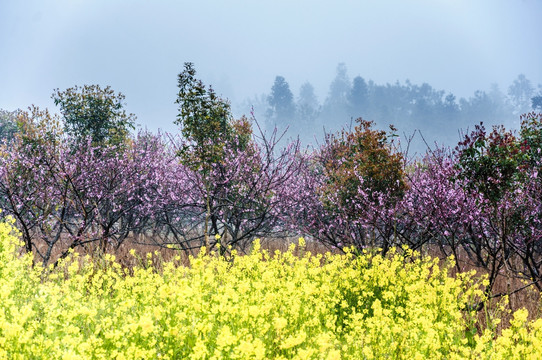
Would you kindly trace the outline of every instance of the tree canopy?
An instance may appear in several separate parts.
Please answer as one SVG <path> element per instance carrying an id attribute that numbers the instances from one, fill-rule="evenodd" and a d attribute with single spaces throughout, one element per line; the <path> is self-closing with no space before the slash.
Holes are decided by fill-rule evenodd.
<path id="1" fill-rule="evenodd" d="M 55 105 L 59 106 L 64 122 L 65 132 L 79 139 L 85 139 L 90 136 L 94 144 L 101 145 L 108 143 L 111 144 L 119 144 L 123 142 L 131 130 L 135 129 L 135 115 L 131 114 L 127 114 L 124 108 L 124 102 L 125 96 L 120 93 L 116 93 L 108 86 L 102 89 L 99 85 L 84 85 L 83 87 L 75 86 L 64 91 L 57 89 L 52 95 Z"/>
<path id="2" fill-rule="evenodd" d="M 290 125 L 295 115 L 295 109 L 294 98 L 287 81 L 281 76 L 276 76 L 274 83 L 271 89 L 271 93 L 268 97 L 268 102 L 270 107 L 268 111 L 268 117 L 276 124 L 282 126 Z"/>

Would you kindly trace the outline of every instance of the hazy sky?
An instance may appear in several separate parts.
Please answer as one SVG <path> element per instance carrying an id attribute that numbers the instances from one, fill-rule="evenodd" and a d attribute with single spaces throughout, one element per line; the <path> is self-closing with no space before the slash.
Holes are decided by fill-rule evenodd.
<path id="1" fill-rule="evenodd" d="M 303 81 L 309 81 L 315 86 L 320 102 L 324 99 L 338 63 L 345 62 L 351 79 L 357 74 L 380 83 L 410 80 L 418 85 L 426 81 L 435 88 L 452 92 L 459 97 L 472 95 L 476 89 L 487 90 L 491 83 L 498 83 L 504 91 L 521 72 L 536 85 L 542 82 L 542 1 L 536 0 L 348 0 L 223 0 L 173 1 L 57 0 L 0 0 L 0 108 L 12 110 L 34 104 L 55 109 L 50 96 L 54 89 L 86 84 L 108 85 L 126 95 L 127 109 L 137 115 L 139 123 L 153 130 L 160 128 L 170 131 L 175 130 L 177 76 L 186 61 L 194 62 L 200 78 L 235 103 L 254 95 L 269 92 L 276 75 L 284 75 L 296 96 Z"/>

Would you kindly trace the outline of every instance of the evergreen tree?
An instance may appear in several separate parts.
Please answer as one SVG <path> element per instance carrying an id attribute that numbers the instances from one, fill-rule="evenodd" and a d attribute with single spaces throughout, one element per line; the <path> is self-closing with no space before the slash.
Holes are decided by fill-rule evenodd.
<path id="1" fill-rule="evenodd" d="M 292 124 L 295 114 L 295 106 L 292 93 L 288 84 L 284 77 L 280 76 L 276 76 L 274 83 L 271 89 L 271 93 L 268 97 L 269 108 L 267 114 L 268 119 L 277 126 L 282 128 Z"/>
<path id="2" fill-rule="evenodd" d="M 326 102 L 329 107 L 344 107 L 347 103 L 347 98 L 351 88 L 349 79 L 347 73 L 347 66 L 343 63 L 339 63 L 336 70 L 336 76 L 330 85 L 329 95 Z"/>
<path id="3" fill-rule="evenodd" d="M 211 214 L 211 204 L 212 180 L 211 176 L 213 165 L 220 161 L 224 156 L 225 141 L 231 131 L 231 115 L 229 103 L 217 96 L 211 87 L 206 88 L 201 80 L 195 79 L 196 72 L 193 63 L 186 62 L 183 71 L 178 76 L 178 86 L 179 90 L 176 102 L 179 106 L 179 115 L 175 123 L 181 127 L 181 132 L 186 141 L 179 151 L 181 162 L 193 170 L 198 171 L 201 175 L 204 188 L 206 213 L 204 227 L 204 241 L 207 249 L 209 245 L 209 225 Z"/>
<path id="4" fill-rule="evenodd" d="M 351 121 L 352 117 L 348 112 L 348 95 L 351 88 L 350 81 L 347 74 L 347 69 L 345 63 L 339 63 L 336 70 L 336 75 L 330 86 L 328 96 L 325 101 L 322 112 L 322 118 L 323 124 L 327 131 L 337 129 L 345 125 Z"/>
<path id="5" fill-rule="evenodd" d="M 367 84 L 364 79 L 360 76 L 356 76 L 353 80 L 353 84 L 351 89 L 348 95 L 348 102 L 350 107 L 350 111 L 357 117 L 362 116 L 366 116 L 367 108 L 369 101 L 369 89 Z"/>
<path id="6" fill-rule="evenodd" d="M 508 88 L 508 94 L 511 102 L 514 108 L 516 115 L 526 112 L 530 109 L 531 105 L 531 99 L 534 93 L 534 89 L 530 81 L 521 73 Z"/>
<path id="7" fill-rule="evenodd" d="M 314 91 L 314 87 L 308 81 L 301 86 L 297 103 L 297 107 L 298 117 L 301 122 L 306 125 L 314 124 L 314 121 L 318 115 L 318 108 L 319 106 L 317 98 Z"/>

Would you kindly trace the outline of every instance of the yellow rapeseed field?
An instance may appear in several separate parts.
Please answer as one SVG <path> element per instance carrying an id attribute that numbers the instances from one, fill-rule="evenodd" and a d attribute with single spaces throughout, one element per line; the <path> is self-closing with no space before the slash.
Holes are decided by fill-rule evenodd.
<path id="1" fill-rule="evenodd" d="M 255 242 L 251 255 L 224 258 L 203 252 L 187 266 L 179 265 L 179 261 L 163 262 L 158 270 L 152 264 L 156 254 L 150 254 L 133 269 L 122 268 L 111 255 L 97 261 L 74 253 L 56 268 L 32 267 L 31 256 L 22 254 L 17 234 L 11 223 L 0 223 L 0 359 L 492 359 L 542 359 L 542 320 L 528 323 L 526 310 L 516 312 L 510 328 L 497 335 L 490 324 L 498 324 L 499 318 L 489 319 L 490 326 L 482 332 L 476 330 L 476 314 L 465 309 L 481 300 L 485 280 L 468 273 L 453 277 L 448 275 L 450 265 L 439 268 L 437 259 L 422 257 L 408 250 L 394 251 L 386 257 L 372 254 L 314 255 L 303 251 L 304 241 L 284 252 L 268 253 Z"/>

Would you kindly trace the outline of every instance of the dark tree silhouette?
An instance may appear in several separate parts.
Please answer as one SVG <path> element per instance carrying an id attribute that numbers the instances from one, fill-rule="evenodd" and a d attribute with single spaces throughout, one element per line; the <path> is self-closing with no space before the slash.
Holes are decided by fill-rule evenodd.
<path id="1" fill-rule="evenodd" d="M 267 112 L 267 116 L 269 120 L 280 128 L 285 127 L 293 122 L 295 114 L 295 106 L 292 93 L 288 83 L 283 76 L 276 76 L 274 83 L 271 89 L 271 93 L 268 97 L 269 108 Z"/>

